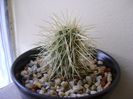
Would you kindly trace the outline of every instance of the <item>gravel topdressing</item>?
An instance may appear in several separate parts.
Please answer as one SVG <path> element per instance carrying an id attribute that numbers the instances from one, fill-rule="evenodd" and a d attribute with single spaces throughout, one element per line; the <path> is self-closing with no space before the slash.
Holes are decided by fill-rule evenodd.
<path id="1" fill-rule="evenodd" d="M 104 64 L 102 61 L 98 60 L 93 60 L 92 64 L 90 67 L 91 71 L 92 71 L 91 73 L 84 76 L 80 78 L 75 76 L 75 78 L 73 79 L 66 80 L 65 78 L 61 77 L 56 77 L 50 80 L 49 81 L 49 76 L 46 70 L 43 70 L 41 67 L 40 60 L 31 60 L 24 68 L 21 72 L 20 74 L 22 77 L 22 82 L 24 86 L 30 90 L 39 94 L 49 95 L 53 96 L 66 97 L 79 97 L 88 95 L 95 94 L 101 91 L 102 91 L 108 87 L 109 87 L 112 81 L 112 76 L 111 69 L 106 66 L 104 66 Z"/>

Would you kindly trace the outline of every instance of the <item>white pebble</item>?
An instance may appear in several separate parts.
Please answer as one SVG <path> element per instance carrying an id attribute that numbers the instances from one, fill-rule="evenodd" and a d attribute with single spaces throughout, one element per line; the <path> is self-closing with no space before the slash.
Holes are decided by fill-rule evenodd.
<path id="1" fill-rule="evenodd" d="M 94 84 L 97 86 L 101 85 L 100 84 L 100 81 L 98 81 Z"/>
<path id="2" fill-rule="evenodd" d="M 97 76 L 96 79 L 96 81 L 100 81 L 102 78 L 102 76 Z"/>
<path id="3" fill-rule="evenodd" d="M 27 75 L 29 73 L 25 70 L 21 71 L 21 76 Z"/>
<path id="4" fill-rule="evenodd" d="M 32 72 L 32 68 L 28 67 L 28 72 L 31 73 Z"/>
<path id="5" fill-rule="evenodd" d="M 98 92 L 96 91 L 90 91 L 90 94 L 96 94 Z"/>
<path id="6" fill-rule="evenodd" d="M 73 90 L 74 92 L 78 92 L 80 90 L 84 88 L 80 85 L 75 85 L 77 86 L 73 86 Z"/>
<path id="7" fill-rule="evenodd" d="M 67 81 L 63 81 L 62 83 L 61 81 L 61 86 L 64 87 L 64 88 L 68 86 L 68 82 Z"/>
<path id="8" fill-rule="evenodd" d="M 40 89 L 39 94 L 44 94 L 44 92 L 45 91 L 41 90 Z"/>
<path id="9" fill-rule="evenodd" d="M 102 86 L 100 84 L 97 88 L 98 93 L 99 92 L 103 90 Z"/>
<path id="10" fill-rule="evenodd" d="M 103 65 L 103 62 L 99 60 L 97 63 L 100 65 Z"/>
<path id="11" fill-rule="evenodd" d="M 73 97 L 76 97 L 76 94 L 72 94 L 69 96 Z"/>

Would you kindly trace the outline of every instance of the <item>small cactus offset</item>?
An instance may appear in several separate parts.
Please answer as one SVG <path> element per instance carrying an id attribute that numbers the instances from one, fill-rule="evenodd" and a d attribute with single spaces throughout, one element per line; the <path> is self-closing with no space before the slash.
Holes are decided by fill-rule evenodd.
<path id="1" fill-rule="evenodd" d="M 75 19 L 64 22 L 60 21 L 59 19 L 54 17 L 53 20 L 55 21 L 52 23 L 52 27 L 53 27 L 50 32 L 54 32 L 54 36 L 49 41 L 49 43 L 43 42 L 41 44 L 40 49 L 39 47 L 40 52 L 38 55 L 38 57 L 42 59 L 42 69 L 47 70 L 50 77 L 50 78 L 59 76 L 63 77 L 67 79 L 71 79 L 75 77 L 75 76 L 82 77 L 83 75 L 87 75 L 90 71 L 91 73 L 90 66 L 92 62 L 92 61 L 95 57 L 96 50 L 94 45 L 92 41 L 93 41 L 92 39 L 83 34 L 88 31 L 87 30 L 81 27 L 79 23 Z"/>

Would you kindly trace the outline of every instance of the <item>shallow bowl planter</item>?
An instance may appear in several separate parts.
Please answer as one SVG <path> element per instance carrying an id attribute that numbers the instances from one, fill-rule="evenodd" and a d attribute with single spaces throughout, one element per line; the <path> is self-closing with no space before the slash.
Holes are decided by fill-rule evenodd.
<path id="1" fill-rule="evenodd" d="M 21 76 L 19 75 L 21 70 L 23 70 L 24 66 L 29 63 L 31 59 L 34 59 L 33 55 L 39 53 L 39 49 L 38 51 L 37 48 L 33 48 L 35 49 L 32 49 L 24 53 L 17 58 L 13 64 L 11 69 L 12 79 L 15 84 L 20 92 L 21 95 L 23 99 L 102 99 L 104 96 L 109 94 L 115 87 L 119 81 L 120 75 L 120 69 L 118 64 L 111 56 L 104 52 L 98 49 L 97 50 L 96 58 L 99 60 L 103 61 L 103 64 L 106 66 L 110 67 L 112 70 L 112 74 L 113 80 L 110 86 L 104 90 L 95 94 L 82 97 L 75 97 L 63 98 L 55 96 L 41 95 L 37 93 L 35 93 L 31 91 L 25 87 L 24 86 L 21 81 Z"/>

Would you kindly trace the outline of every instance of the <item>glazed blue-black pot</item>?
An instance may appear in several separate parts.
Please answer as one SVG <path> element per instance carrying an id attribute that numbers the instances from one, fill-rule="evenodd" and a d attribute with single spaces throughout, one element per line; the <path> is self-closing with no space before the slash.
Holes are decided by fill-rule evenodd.
<path id="1" fill-rule="evenodd" d="M 37 48 L 33 48 L 35 49 L 32 49 L 24 53 L 17 58 L 14 62 L 12 66 L 11 71 L 12 79 L 15 84 L 20 92 L 20 96 L 21 95 L 23 99 L 103 99 L 103 97 L 109 95 L 111 93 L 118 83 L 120 78 L 120 69 L 118 64 L 111 56 L 104 52 L 98 49 L 97 50 L 96 58 L 103 61 L 104 65 L 110 67 L 112 70 L 113 79 L 112 83 L 109 87 L 102 91 L 95 94 L 82 97 L 63 98 L 59 97 L 45 95 L 41 95 L 33 92 L 25 87 L 24 86 L 21 81 L 21 76 L 19 75 L 21 70 L 23 69 L 25 65 L 29 63 L 31 59 L 34 59 L 33 55 L 39 53 L 39 49 L 38 51 Z"/>

